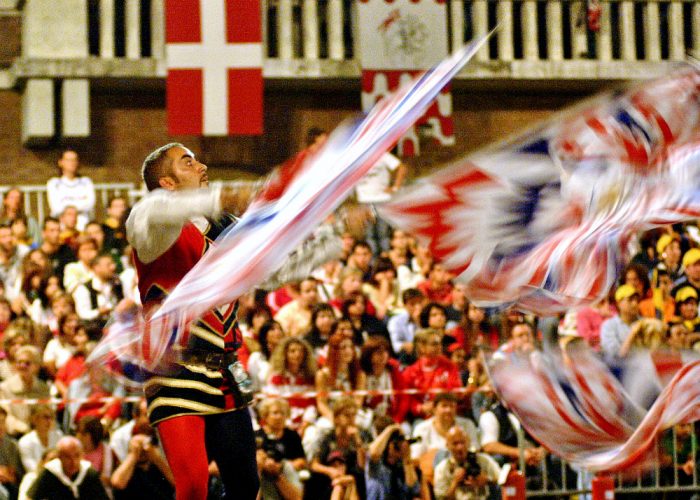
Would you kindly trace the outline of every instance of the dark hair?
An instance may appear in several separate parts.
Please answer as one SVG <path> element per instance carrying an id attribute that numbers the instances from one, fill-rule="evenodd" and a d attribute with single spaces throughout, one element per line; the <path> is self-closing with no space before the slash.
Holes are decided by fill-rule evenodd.
<path id="1" fill-rule="evenodd" d="M 438 393 L 435 397 L 433 402 L 435 408 L 440 402 L 451 402 L 455 404 L 459 402 L 457 397 L 454 393 L 448 392 L 444 392 L 442 393 Z"/>
<path id="2" fill-rule="evenodd" d="M 167 155 L 168 151 L 175 147 L 185 147 L 180 143 L 173 142 L 160 147 L 149 154 L 145 159 L 142 166 L 142 177 L 148 191 L 151 191 L 160 187 L 159 179 L 169 174 L 172 162 Z"/>
<path id="3" fill-rule="evenodd" d="M 316 140 L 320 136 L 327 134 L 327 131 L 319 127 L 314 126 L 314 127 L 309 128 L 306 134 L 306 146 L 311 146 Z"/>
<path id="4" fill-rule="evenodd" d="M 377 336 L 370 336 L 361 348 L 360 361 L 360 365 L 363 371 L 369 375 L 372 371 L 372 367 L 371 358 L 375 352 L 385 351 L 390 354 L 391 348 L 389 343 L 385 338 Z"/>
<path id="5" fill-rule="evenodd" d="M 272 353 L 271 353 L 267 344 L 267 338 L 270 330 L 277 326 L 282 330 L 281 324 L 276 321 L 272 320 L 268 320 L 261 328 L 259 334 L 259 339 L 260 347 L 261 351 L 265 358 L 269 360 Z"/>
<path id="6" fill-rule="evenodd" d="M 50 217 L 48 217 L 45 218 L 42 226 L 42 229 L 45 230 L 48 223 L 52 223 L 59 224 L 60 226 L 60 222 L 57 218 L 48 216 Z"/>
<path id="7" fill-rule="evenodd" d="M 634 271 L 637 275 L 642 284 L 643 289 L 641 299 L 645 298 L 651 286 L 648 274 L 648 271 L 646 267 L 640 264 L 635 263 L 631 263 L 625 267 L 621 275 L 621 279 L 623 284 L 625 283 L 627 273 L 630 271 Z"/>
<path id="8" fill-rule="evenodd" d="M 411 301 L 418 299 L 422 300 L 426 297 L 421 291 L 415 288 L 410 288 L 405 290 L 402 294 L 402 300 L 404 305 Z"/>
<path id="9" fill-rule="evenodd" d="M 105 433 L 104 428 L 98 417 L 91 415 L 86 415 L 80 419 L 77 425 L 76 433 L 84 433 L 89 435 L 94 445 L 97 446 L 104 438 Z"/>
<path id="10" fill-rule="evenodd" d="M 422 328 L 429 328 L 429 318 L 431 309 L 436 308 L 441 310 L 446 318 L 447 316 L 446 308 L 442 305 L 436 302 L 430 302 L 422 309 L 419 318 L 419 323 Z"/>
<path id="11" fill-rule="evenodd" d="M 378 286 L 379 284 L 375 278 L 378 273 L 389 271 L 394 271 L 394 275 L 396 275 L 396 270 L 394 265 L 390 258 L 385 256 L 379 256 L 376 260 L 372 270 L 371 277 L 371 285 Z"/>
<path id="12" fill-rule="evenodd" d="M 357 302 L 357 300 L 361 298 L 363 300 L 365 307 L 365 314 L 367 309 L 367 297 L 363 293 L 359 292 L 352 292 L 342 301 L 341 308 L 341 312 L 343 317 L 348 318 L 350 317 L 349 308 Z"/>
<path id="13" fill-rule="evenodd" d="M 371 252 L 369 253 L 372 253 L 372 249 L 369 243 L 365 240 L 358 240 L 353 244 L 352 248 L 351 253 L 354 253 L 355 249 L 359 247 L 365 248 Z"/>
<path id="14" fill-rule="evenodd" d="M 267 314 L 268 318 L 271 319 L 273 315 L 272 314 L 269 307 L 265 304 L 257 303 L 247 311 L 245 317 L 246 325 L 250 328 L 252 325 L 253 319 L 256 315 L 263 314 Z"/>
<path id="15" fill-rule="evenodd" d="M 352 344 L 352 339 L 338 333 L 334 333 L 330 338 L 328 344 L 328 354 L 326 364 L 330 373 L 330 380 L 329 380 L 331 387 L 335 386 L 337 380 L 338 370 L 338 366 L 340 359 L 340 346 L 344 340 L 349 340 Z M 353 361 L 352 360 L 348 367 L 350 385 L 353 390 L 357 388 L 360 369 L 359 361 L 355 353 Z"/>

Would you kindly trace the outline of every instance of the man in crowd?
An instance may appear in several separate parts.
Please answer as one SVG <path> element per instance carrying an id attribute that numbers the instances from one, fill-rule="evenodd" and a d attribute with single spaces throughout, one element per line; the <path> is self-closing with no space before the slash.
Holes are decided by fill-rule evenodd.
<path id="1" fill-rule="evenodd" d="M 26 245 L 17 244 L 13 235 L 12 230 L 9 224 L 2 224 L 0 227 L 0 277 L 5 291 L 5 295 L 10 301 L 15 298 L 17 282 L 21 277 L 23 259 L 30 250 Z"/>
<path id="2" fill-rule="evenodd" d="M 617 357 L 622 346 L 629 333 L 632 324 L 639 319 L 639 293 L 636 288 L 627 284 L 619 286 L 615 293 L 615 299 L 619 314 L 605 321 L 601 326 L 601 350 L 604 355 L 611 358 Z"/>
<path id="3" fill-rule="evenodd" d="M 410 454 L 410 446 L 404 435 L 399 424 L 391 424 L 386 427 L 369 446 L 368 453 L 368 461 L 366 469 L 367 485 L 367 500 L 402 499 L 411 499 L 420 498 L 421 486 L 419 471 L 411 459 Z"/>
<path id="4" fill-rule="evenodd" d="M 42 243 L 40 249 L 50 260 L 53 273 L 58 276 L 60 283 L 63 283 L 63 279 L 64 269 L 67 264 L 75 261 L 76 257 L 75 252 L 68 245 L 60 243 L 60 223 L 57 218 L 47 217 L 44 221 L 42 231 Z"/>
<path id="5" fill-rule="evenodd" d="M 388 329 L 392 347 L 402 365 L 408 365 L 413 363 L 417 358 L 415 351 L 415 335 L 420 325 L 420 314 L 426 302 L 424 294 L 417 289 L 409 288 L 403 292 L 402 297 L 404 306 L 404 310 L 397 313 L 390 318 L 388 322 Z"/>
<path id="6" fill-rule="evenodd" d="M 308 332 L 311 326 L 311 316 L 313 307 L 318 303 L 317 282 L 314 278 L 308 277 L 299 283 L 299 294 L 297 298 L 284 305 L 275 316 L 275 320 L 279 322 L 285 334 L 293 336 L 299 336 Z"/>

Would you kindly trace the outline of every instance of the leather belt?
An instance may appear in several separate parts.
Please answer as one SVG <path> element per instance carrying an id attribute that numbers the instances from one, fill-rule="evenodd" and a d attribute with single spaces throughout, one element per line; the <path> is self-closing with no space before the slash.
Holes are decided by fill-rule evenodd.
<path id="1" fill-rule="evenodd" d="M 237 357 L 235 351 L 227 352 L 213 352 L 202 350 L 185 350 L 180 352 L 178 362 L 182 364 L 199 365 L 211 370 L 223 370 L 236 361 Z"/>

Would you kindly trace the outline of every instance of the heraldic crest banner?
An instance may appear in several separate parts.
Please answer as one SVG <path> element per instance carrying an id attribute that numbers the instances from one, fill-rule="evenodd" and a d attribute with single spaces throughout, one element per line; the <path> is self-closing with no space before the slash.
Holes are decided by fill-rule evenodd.
<path id="1" fill-rule="evenodd" d="M 448 55 L 446 2 L 440 0 L 359 0 L 358 5 L 359 51 L 362 68 L 362 111 L 369 111 L 377 101 L 403 84 L 410 82 L 415 75 L 433 66 Z M 449 87 L 446 87 L 420 120 L 402 137 L 398 144 L 400 156 L 413 156 L 419 154 L 418 128 L 427 128 L 431 137 L 438 143 L 445 146 L 454 144 L 452 116 L 452 102 Z"/>

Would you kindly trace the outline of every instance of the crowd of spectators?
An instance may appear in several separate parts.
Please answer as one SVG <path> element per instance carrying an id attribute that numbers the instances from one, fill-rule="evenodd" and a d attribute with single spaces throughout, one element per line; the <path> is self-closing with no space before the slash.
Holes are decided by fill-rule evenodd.
<path id="1" fill-rule="evenodd" d="M 539 318 L 513 310 L 486 310 L 470 302 L 462 285 L 422 246 L 400 229 L 389 229 L 388 239 L 373 224 L 367 235 L 344 234 L 342 258 L 325 264 L 306 279 L 272 291 L 253 290 L 240 300 L 239 319 L 242 341 L 239 353 L 258 393 L 254 407 L 262 498 L 367 499 L 450 499 L 497 498 L 499 477 L 504 467 L 518 468 L 521 454 L 531 481 L 559 481 L 560 471 L 543 476 L 540 468 L 564 466 L 526 436 L 519 444 L 520 423 L 498 400 L 488 382 L 480 351 L 496 352 L 496 357 L 536 351 L 543 342 L 577 338 L 608 358 L 623 358 L 638 347 L 675 352 L 699 347 L 700 241 L 697 226 L 664 227 L 639 236 L 639 249 L 607 299 L 556 318 Z M 11 188 L 5 196 L 0 224 L 0 400 L 0 498 L 173 498 L 173 479 L 147 418 L 144 401 L 124 403 L 123 396 L 136 396 L 103 372 L 87 369 L 85 360 L 112 312 L 130 308 L 139 300 L 123 224 L 129 209 L 126 198 L 111 198 L 104 220 L 93 220 L 87 183 L 77 176 L 77 153 L 66 150 L 61 159 L 62 177 L 48 185 L 66 192 L 52 197 L 52 215 L 38 222 L 23 211 L 21 188 Z M 694 433 L 691 425 L 673 434 L 684 461 L 678 473 L 693 476 L 694 464 L 684 449 Z M 30 404 L 26 399 L 64 399 L 60 405 Z M 221 488 L 212 463 L 211 494 Z M 671 436 L 662 442 L 670 450 Z"/>

